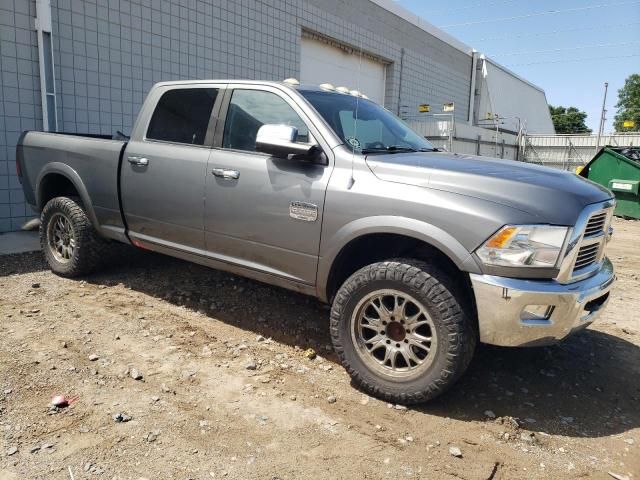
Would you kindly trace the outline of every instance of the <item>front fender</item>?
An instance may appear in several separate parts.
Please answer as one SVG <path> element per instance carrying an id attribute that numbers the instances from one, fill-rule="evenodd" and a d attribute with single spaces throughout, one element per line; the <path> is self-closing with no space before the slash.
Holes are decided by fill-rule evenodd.
<path id="1" fill-rule="evenodd" d="M 80 176 L 73 168 L 66 164 L 59 162 L 52 162 L 46 164 L 42 169 L 39 174 L 36 181 L 36 204 L 40 209 L 44 208 L 42 201 L 42 191 L 43 181 L 47 175 L 54 174 L 63 176 L 73 184 L 82 202 L 86 213 L 95 229 L 99 232 L 101 231 L 90 196 Z"/>
<path id="2" fill-rule="evenodd" d="M 411 218 L 395 216 L 372 216 L 358 219 L 344 225 L 330 238 L 322 241 L 317 277 L 317 283 L 318 295 L 323 301 L 327 301 L 326 291 L 330 273 L 334 262 L 343 248 L 353 240 L 368 234 L 377 234 L 384 233 L 401 235 L 419 240 L 438 249 L 443 253 L 462 271 L 481 274 L 481 270 L 472 256 L 463 245 L 447 232 L 431 224 Z"/>

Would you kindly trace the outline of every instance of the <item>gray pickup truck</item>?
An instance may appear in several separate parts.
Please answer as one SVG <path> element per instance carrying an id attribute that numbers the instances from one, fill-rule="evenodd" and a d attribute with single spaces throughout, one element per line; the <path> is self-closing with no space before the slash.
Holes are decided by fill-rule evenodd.
<path id="1" fill-rule="evenodd" d="M 610 191 L 570 173 L 522 163 L 440 152 L 389 112 L 360 93 L 327 85 L 226 80 L 165 82 L 152 87 L 128 141 L 89 135 L 24 132 L 17 147 L 17 167 L 28 202 L 41 213 L 40 242 L 52 271 L 67 278 L 88 274 L 101 264 L 103 249 L 115 240 L 308 294 L 331 304 L 330 332 L 336 353 L 358 387 L 387 401 L 409 404 L 433 399 L 454 383 L 469 365 L 477 342 L 503 346 L 534 346 L 554 343 L 593 322 L 606 305 L 615 275 L 603 251 L 610 237 L 614 200 Z"/>

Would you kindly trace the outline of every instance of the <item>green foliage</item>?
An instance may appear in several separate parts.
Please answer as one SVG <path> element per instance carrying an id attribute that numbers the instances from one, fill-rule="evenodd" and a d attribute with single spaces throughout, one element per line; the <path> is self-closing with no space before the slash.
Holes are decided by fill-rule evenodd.
<path id="1" fill-rule="evenodd" d="M 625 84 L 618 92 L 618 102 L 615 107 L 619 109 L 614 119 L 614 127 L 617 132 L 630 131 L 640 131 L 640 74 L 632 74 L 625 80 Z M 635 127 L 624 127 L 624 121 L 631 121 L 635 122 Z"/>
<path id="2" fill-rule="evenodd" d="M 585 112 L 581 111 L 574 107 L 570 107 L 566 108 L 561 106 L 555 107 L 549 104 L 549 108 L 553 123 L 557 134 L 586 134 L 591 133 L 591 129 L 586 126 L 585 122 L 587 115 Z"/>

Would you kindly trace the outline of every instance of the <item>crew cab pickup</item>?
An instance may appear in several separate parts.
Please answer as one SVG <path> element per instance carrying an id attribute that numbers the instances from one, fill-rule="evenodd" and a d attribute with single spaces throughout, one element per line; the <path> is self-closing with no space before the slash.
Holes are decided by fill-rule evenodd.
<path id="1" fill-rule="evenodd" d="M 28 203 L 41 214 L 40 243 L 52 271 L 67 278 L 89 274 L 101 265 L 103 249 L 115 240 L 308 294 L 330 304 L 330 331 L 335 351 L 359 388 L 388 401 L 408 404 L 430 400 L 452 385 L 469 366 L 477 342 L 506 346 L 534 346 L 554 343 L 592 323 L 605 307 L 615 276 L 605 252 L 615 200 L 608 190 L 570 173 L 518 162 L 447 153 L 438 150 L 385 109 L 355 91 L 282 82 L 220 80 L 167 82 L 154 85 L 143 105 L 128 141 L 102 136 L 25 131 L 17 147 L 17 167 Z"/>

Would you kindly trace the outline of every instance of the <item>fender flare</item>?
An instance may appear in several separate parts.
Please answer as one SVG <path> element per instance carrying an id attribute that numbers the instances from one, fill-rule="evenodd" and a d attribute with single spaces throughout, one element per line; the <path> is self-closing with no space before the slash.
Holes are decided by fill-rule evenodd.
<path id="1" fill-rule="evenodd" d="M 39 208 L 45 208 L 42 204 L 42 183 L 46 176 L 51 174 L 60 175 L 64 177 L 72 183 L 81 199 L 85 210 L 92 224 L 97 231 L 102 232 L 96 216 L 90 196 L 79 174 L 72 168 L 68 165 L 60 162 L 52 162 L 45 165 L 40 172 L 36 181 L 36 203 Z"/>
<path id="2" fill-rule="evenodd" d="M 318 295 L 322 301 L 327 301 L 327 290 L 329 278 L 335 261 L 344 247 L 357 238 L 370 234 L 378 234 L 385 233 L 401 235 L 419 240 L 436 248 L 449 258 L 461 271 L 472 273 L 482 273 L 480 269 L 470 252 L 457 240 L 447 232 L 431 224 L 411 218 L 395 216 L 373 216 L 358 219 L 342 226 L 330 239 L 323 243 L 319 260 L 316 283 Z"/>

